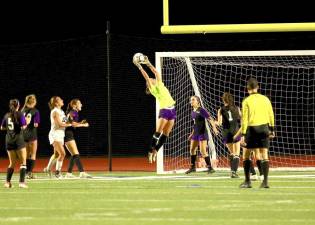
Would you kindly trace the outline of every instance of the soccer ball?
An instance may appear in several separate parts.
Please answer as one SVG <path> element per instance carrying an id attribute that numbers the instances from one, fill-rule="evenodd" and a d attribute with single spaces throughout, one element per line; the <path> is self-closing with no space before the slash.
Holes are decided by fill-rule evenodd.
<path id="1" fill-rule="evenodd" d="M 140 63 L 144 63 L 145 59 L 145 56 L 141 53 L 137 53 L 135 54 L 134 54 L 133 58 L 133 62 Z"/>

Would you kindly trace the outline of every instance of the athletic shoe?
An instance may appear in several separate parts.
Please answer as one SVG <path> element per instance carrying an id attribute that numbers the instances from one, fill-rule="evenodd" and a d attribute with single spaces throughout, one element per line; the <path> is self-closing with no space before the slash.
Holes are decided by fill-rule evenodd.
<path id="1" fill-rule="evenodd" d="M 11 183 L 12 182 L 6 182 L 4 185 L 5 188 L 12 188 L 13 187 Z"/>
<path id="2" fill-rule="evenodd" d="M 19 184 L 19 188 L 27 188 L 29 187 L 25 184 L 27 183 L 22 182 L 20 183 Z"/>
<path id="3" fill-rule="evenodd" d="M 50 170 L 46 167 L 43 169 L 43 172 L 47 174 L 51 179 L 52 176 L 52 171 Z"/>
<path id="4" fill-rule="evenodd" d="M 240 185 L 239 187 L 242 188 L 252 188 L 251 182 L 249 181 L 245 181 L 241 184 Z"/>
<path id="5" fill-rule="evenodd" d="M 150 152 L 148 154 L 148 162 L 151 164 L 153 161 L 153 154 L 154 153 Z"/>
<path id="6" fill-rule="evenodd" d="M 60 171 L 56 170 L 58 171 L 55 171 L 55 177 L 58 179 L 63 179 L 63 177 Z"/>
<path id="7" fill-rule="evenodd" d="M 27 179 L 35 179 L 36 177 L 32 172 L 28 172 L 28 174 L 26 176 Z"/>
<path id="8" fill-rule="evenodd" d="M 260 188 L 270 188 L 268 184 L 268 182 L 263 181 L 260 186 Z"/>
<path id="9" fill-rule="evenodd" d="M 79 177 L 82 178 L 92 178 L 92 176 L 85 172 L 80 172 L 80 173 Z"/>
<path id="10" fill-rule="evenodd" d="M 185 173 L 186 174 L 188 174 L 192 172 L 196 172 L 196 168 L 193 166 L 189 168 Z"/>
<path id="11" fill-rule="evenodd" d="M 210 174 L 215 173 L 215 170 L 210 166 L 209 168 L 208 166 L 208 172 L 207 170 L 208 174 Z"/>
<path id="12" fill-rule="evenodd" d="M 250 176 L 250 180 L 254 181 L 258 180 L 258 178 L 256 174 Z"/>
<path id="13" fill-rule="evenodd" d="M 71 173 L 67 173 L 65 176 L 65 178 L 71 179 L 72 178 L 76 178 L 76 176 L 75 176 Z"/>
<path id="14" fill-rule="evenodd" d="M 234 171 L 232 171 L 231 174 L 231 178 L 239 178 L 239 175 Z"/>

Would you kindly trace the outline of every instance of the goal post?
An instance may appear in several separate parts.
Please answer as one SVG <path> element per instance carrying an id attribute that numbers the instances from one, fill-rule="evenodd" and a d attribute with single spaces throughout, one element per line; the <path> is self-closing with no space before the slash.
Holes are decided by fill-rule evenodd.
<path id="1" fill-rule="evenodd" d="M 157 161 L 157 173 L 182 173 L 190 167 L 190 158 L 188 137 L 192 130 L 191 107 L 188 101 L 192 95 L 197 95 L 201 98 L 203 107 L 208 111 L 213 118 L 217 118 L 217 109 L 222 106 L 221 97 L 224 92 L 229 92 L 234 96 L 236 105 L 240 107 L 243 99 L 247 96 L 246 83 L 249 77 L 256 77 L 260 85 L 260 93 L 269 97 L 274 108 L 276 128 L 276 138 L 272 140 L 269 152 L 272 169 L 298 170 L 315 169 L 315 87 L 315 50 L 296 50 L 292 51 L 258 51 L 204 52 L 156 52 L 156 67 L 161 74 L 163 81 L 170 91 L 176 102 L 177 117 L 170 137 L 158 154 Z M 229 169 L 228 152 L 222 141 L 221 131 L 218 136 L 214 136 L 211 126 L 207 125 L 207 129 L 209 133 L 209 149 L 212 160 L 216 161 L 216 169 Z M 159 109 L 157 105 L 157 115 Z M 202 166 L 198 170 L 203 170 Z"/>

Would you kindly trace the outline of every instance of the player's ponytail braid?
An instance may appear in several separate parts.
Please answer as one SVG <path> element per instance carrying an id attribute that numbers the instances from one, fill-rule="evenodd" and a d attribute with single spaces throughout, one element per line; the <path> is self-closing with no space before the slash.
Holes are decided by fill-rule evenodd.
<path id="1" fill-rule="evenodd" d="M 15 123 L 18 122 L 17 113 L 17 109 L 19 106 L 19 100 L 17 99 L 11 99 L 9 103 L 9 106 L 10 116 L 13 122 L 14 121 Z"/>

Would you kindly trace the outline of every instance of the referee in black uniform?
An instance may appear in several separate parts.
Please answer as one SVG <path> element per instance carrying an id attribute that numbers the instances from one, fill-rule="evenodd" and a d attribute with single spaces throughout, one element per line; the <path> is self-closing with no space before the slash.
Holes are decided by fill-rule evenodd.
<path id="1" fill-rule="evenodd" d="M 249 96 L 244 99 L 242 103 L 242 123 L 241 127 L 242 131 L 242 139 L 241 141 L 243 145 L 246 145 L 246 149 L 244 155 L 243 163 L 245 175 L 245 181 L 239 186 L 242 188 L 251 188 L 250 175 L 250 152 L 258 150 L 261 154 L 262 160 L 261 164 L 264 176 L 264 179 L 260 186 L 262 188 L 269 188 L 268 182 L 269 162 L 268 154 L 269 144 L 269 140 L 275 136 L 274 129 L 274 114 L 272 106 L 270 100 L 265 96 L 259 93 L 258 92 L 259 86 L 257 80 L 254 78 L 250 78 L 247 82 L 247 88 Z"/>

